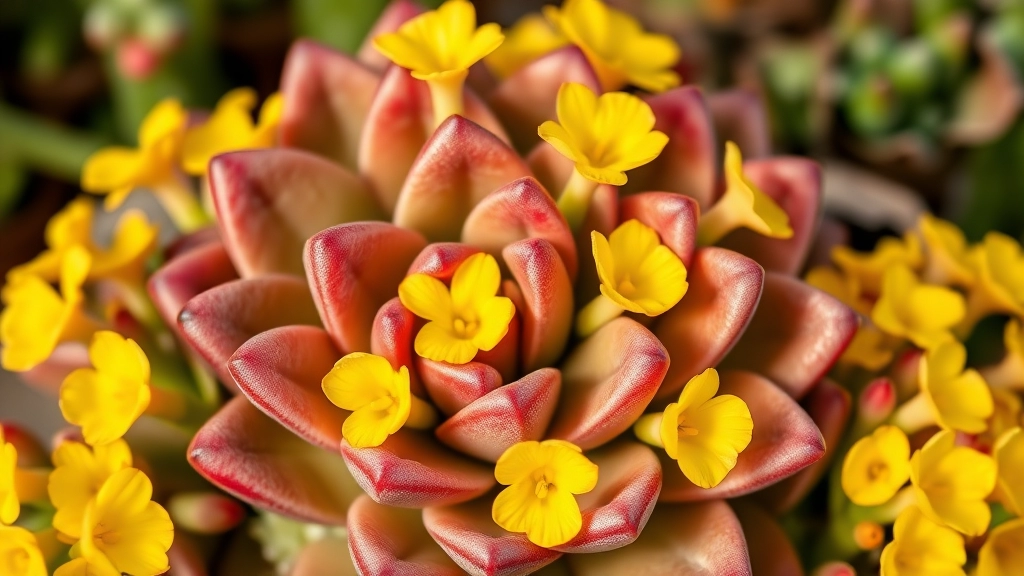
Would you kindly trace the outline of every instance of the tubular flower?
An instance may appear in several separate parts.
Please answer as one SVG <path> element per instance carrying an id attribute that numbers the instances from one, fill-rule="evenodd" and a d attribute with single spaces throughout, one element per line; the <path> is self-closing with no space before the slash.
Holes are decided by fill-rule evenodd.
<path id="1" fill-rule="evenodd" d="M 998 492 L 999 498 L 1009 510 L 1018 516 L 1024 516 L 1024 478 L 1020 477 L 1024 474 L 1024 434 L 1019 426 L 1003 434 L 997 441 L 994 448 L 994 456 L 998 469 Z"/>
<path id="2" fill-rule="evenodd" d="M 415 341 L 415 352 L 426 359 L 464 365 L 471 361 L 479 351 L 490 351 L 504 338 L 516 309 L 509 298 L 496 295 L 502 280 L 496 260 L 488 254 L 477 254 L 468 258 L 458 267 L 452 279 L 450 291 L 441 281 L 426 274 L 413 274 L 404 279 L 399 287 L 399 297 L 403 306 L 428 322 L 417 334 Z"/>
<path id="3" fill-rule="evenodd" d="M 708 489 L 717 486 L 736 465 L 738 456 L 751 442 L 753 426 L 750 410 L 742 399 L 728 394 L 717 396 L 719 388 L 719 375 L 715 369 L 709 368 L 691 379 L 680 394 L 678 402 L 669 404 L 663 413 L 644 415 L 633 427 L 638 437 L 649 444 L 663 447 L 670 458 L 675 459 L 686 478 L 701 488 Z"/>
<path id="4" fill-rule="evenodd" d="M 836 246 L 832 252 L 832 258 L 835 263 L 848 277 L 855 278 L 865 294 L 878 295 L 882 290 L 883 277 L 887 271 L 902 264 L 913 271 L 918 269 L 924 264 L 924 255 L 920 240 L 915 234 L 909 233 L 902 238 L 885 237 L 880 240 L 873 251 L 869 253 L 861 253 L 845 246 Z"/>
<path id="5" fill-rule="evenodd" d="M 555 28 L 543 15 L 531 13 L 522 17 L 509 29 L 505 31 L 505 40 L 495 51 L 483 58 L 486 64 L 498 77 L 507 78 L 537 58 L 568 44 L 569 40 Z"/>
<path id="6" fill-rule="evenodd" d="M 921 357 L 918 380 L 921 391 L 917 396 L 900 406 L 894 417 L 894 423 L 910 433 L 935 422 L 944 429 L 977 434 L 986 431 L 987 419 L 992 415 L 994 408 L 991 392 L 984 380 L 975 369 L 965 369 L 967 357 L 965 347 L 954 339 L 940 344 Z"/>
<path id="7" fill-rule="evenodd" d="M 724 196 L 701 218 L 698 233 L 698 241 L 703 245 L 711 245 L 716 243 L 732 230 L 739 228 L 749 228 L 762 235 L 772 238 L 790 238 L 793 234 L 787 213 L 778 206 L 772 198 L 759 189 L 753 181 L 744 174 L 742 156 L 738 146 L 731 141 L 726 143 L 724 165 L 726 188 Z"/>
<path id="8" fill-rule="evenodd" d="M 1005 313 L 1024 318 L 1024 258 L 1024 254 L 1019 243 L 1013 239 L 997 232 L 989 232 L 980 244 L 974 247 L 971 253 L 971 260 L 977 276 L 977 283 L 970 292 L 969 301 L 969 318 L 974 321 L 990 313 Z"/>
<path id="9" fill-rule="evenodd" d="M 551 6 L 545 6 L 544 14 L 570 41 L 582 50 L 597 74 L 603 89 L 607 91 L 618 90 L 630 84 L 651 92 L 661 92 L 680 85 L 680 76 L 671 69 L 680 59 L 680 49 L 669 36 L 645 32 L 635 18 L 628 14 L 610 7 L 600 0 L 566 0 L 561 9 Z"/>
<path id="10" fill-rule="evenodd" d="M 332 403 L 341 408 L 353 412 L 345 420 L 342 433 L 346 441 L 355 448 L 376 447 L 383 443 L 386 438 L 406 425 L 416 428 L 427 428 L 433 425 L 435 416 L 429 404 L 411 395 L 408 369 L 404 366 L 395 372 L 386 358 L 364 353 L 352 353 L 339 360 L 323 380 L 322 388 Z"/>
<path id="11" fill-rule="evenodd" d="M 575 495 L 588 493 L 598 485 L 599 467 L 589 460 L 575 444 L 558 440 L 547 440 L 542 442 L 531 441 L 518 443 L 507 449 L 497 461 L 494 474 L 499 483 L 508 486 L 494 500 L 492 514 L 495 523 L 510 532 L 525 533 L 530 542 L 546 548 L 562 545 L 574 538 L 582 529 L 582 515 Z"/>
<path id="12" fill-rule="evenodd" d="M 205 123 L 188 129 L 185 133 L 182 142 L 182 165 L 189 174 L 204 175 L 210 159 L 219 154 L 235 150 L 265 148 L 274 145 L 276 131 L 280 122 L 283 104 L 280 94 L 276 93 L 267 98 L 260 111 L 258 121 L 254 123 L 251 115 L 256 103 L 257 96 L 254 90 L 247 88 L 238 88 L 227 93 L 221 98 L 211 116 Z"/>
<path id="13" fill-rule="evenodd" d="M 965 574 L 963 567 L 967 559 L 963 538 L 953 530 L 931 520 L 916 507 L 912 506 L 903 511 L 896 520 L 894 528 L 894 540 L 883 549 L 881 560 L 881 572 L 883 576 L 961 576 Z"/>
<path id="14" fill-rule="evenodd" d="M 910 444 L 904 432 L 895 426 L 880 426 L 872 434 L 857 441 L 846 455 L 842 468 L 842 488 L 851 501 L 860 506 L 874 506 L 883 504 L 891 499 L 908 480 L 910 475 Z"/>
<path id="15" fill-rule="evenodd" d="M 1000 525 L 990 532 L 978 555 L 977 576 L 1011 576 L 1020 571 L 1020 567 L 1024 565 L 1024 518 L 1019 518 Z"/>
<path id="16" fill-rule="evenodd" d="M 955 432 L 945 430 L 936 434 L 912 456 L 910 476 L 917 499 L 917 504 L 929 519 L 946 525 L 968 536 L 982 535 L 988 526 L 992 514 L 985 500 L 996 486 L 996 464 L 993 458 L 970 448 L 955 445 Z"/>
<path id="17" fill-rule="evenodd" d="M 897 265 L 888 269 L 885 274 L 880 295 L 872 311 L 871 318 L 876 325 L 888 334 L 907 338 L 927 351 L 953 338 L 949 330 L 963 319 L 966 310 L 961 294 L 947 288 L 919 283 L 913 272 L 905 266 Z"/>
<path id="18" fill-rule="evenodd" d="M 0 526 L 0 576 L 47 576 L 47 569 L 35 535 L 22 527 Z"/>
<path id="19" fill-rule="evenodd" d="M 150 388 L 150 364 L 144 352 L 134 341 L 111 331 L 99 331 L 94 336 L 89 349 L 89 357 L 93 368 L 80 368 L 69 374 L 62 384 L 60 391 L 60 407 L 65 419 L 70 423 L 81 427 L 84 440 L 92 446 L 107 444 L 121 438 L 149 405 L 151 395 Z"/>
<path id="20" fill-rule="evenodd" d="M 921 216 L 918 226 L 927 251 L 927 264 L 922 276 L 930 283 L 959 286 L 969 288 L 974 282 L 975 274 L 971 264 L 967 243 L 963 233 L 958 227 L 951 223 L 927 213 Z"/>
<path id="21" fill-rule="evenodd" d="M 17 465 L 17 450 L 15 446 L 5 440 L 3 430 L 0 428 L 0 525 L 10 525 L 20 516 L 20 501 L 16 485 Z"/>
<path id="22" fill-rule="evenodd" d="M 51 502 L 56 509 L 52 523 L 54 528 L 64 535 L 76 539 L 81 537 L 83 528 L 82 524 L 88 504 L 94 499 L 103 485 L 114 473 L 132 466 L 132 456 L 128 445 L 122 440 L 117 440 L 108 444 L 91 448 L 79 442 L 65 441 L 54 450 L 53 457 L 54 470 L 49 474 L 48 493 Z"/>

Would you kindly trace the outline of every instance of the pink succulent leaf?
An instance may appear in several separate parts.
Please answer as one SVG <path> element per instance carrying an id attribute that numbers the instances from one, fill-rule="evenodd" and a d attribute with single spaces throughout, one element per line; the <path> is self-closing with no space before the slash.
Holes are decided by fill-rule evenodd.
<path id="1" fill-rule="evenodd" d="M 85 343 L 74 341 L 59 343 L 46 360 L 29 370 L 18 374 L 19 379 L 44 392 L 54 397 L 59 395 L 60 388 L 65 378 L 76 369 L 91 367 L 91 362 L 88 355 L 88 349 Z"/>
<path id="2" fill-rule="evenodd" d="M 341 445 L 341 451 L 352 475 L 363 489 L 374 501 L 385 505 L 413 508 L 458 503 L 478 497 L 495 485 L 492 468 L 451 451 L 426 434 L 405 428 L 392 435 L 378 448 L 353 448 L 344 440 Z"/>
<path id="3" fill-rule="evenodd" d="M 312 153 L 287 148 L 273 148 L 234 152 L 214 157 L 209 166 L 210 186 L 226 248 L 243 278 L 278 272 L 303 275 L 302 258 L 303 245 L 310 236 L 333 225 L 354 221 L 383 219 L 384 215 L 364 183 L 359 177 L 338 165 Z"/>
<path id="4" fill-rule="evenodd" d="M 279 131 L 279 142 L 281 146 L 299 148 L 319 154 L 334 161 L 351 170 L 356 168 L 361 134 L 380 80 L 378 74 L 347 55 L 309 40 L 300 40 L 294 43 L 286 58 L 281 79 L 281 91 L 284 103 Z"/>
<path id="5" fill-rule="evenodd" d="M 418 374 L 431 399 L 441 412 L 448 416 L 454 415 L 474 402 L 500 387 L 503 381 L 501 374 L 492 366 L 475 361 L 460 365 L 456 365 L 417 357 L 416 364 Z"/>
<path id="6" fill-rule="evenodd" d="M 188 460 L 196 470 L 215 485 L 254 506 L 300 520 L 317 523 L 343 525 L 349 505 L 362 492 L 337 453 L 326 451 L 307 442 L 265 415 L 245 398 L 237 397 L 230 401 L 202 427 L 193 439 L 188 452 Z"/>
<path id="7" fill-rule="evenodd" d="M 591 232 L 596 230 L 607 236 L 616 228 L 620 221 L 619 193 L 618 188 L 601 184 L 596 190 L 587 215 L 575 238 L 578 250 L 581 255 L 581 265 L 580 272 L 575 282 L 575 291 L 576 301 L 583 305 L 600 294 L 600 284 L 593 256 Z"/>
<path id="8" fill-rule="evenodd" d="M 238 348 L 252 337 L 272 328 L 296 324 L 319 326 L 320 320 L 305 283 L 300 279 L 287 275 L 269 275 L 256 278 L 235 280 L 212 288 L 189 300 L 179 314 L 178 325 L 185 340 L 215 371 L 223 383 L 234 383 L 228 367 L 228 361 Z"/>
<path id="9" fill-rule="evenodd" d="M 679 574 L 707 576 L 752 576 L 742 527 L 729 506 L 722 501 L 657 506 L 645 529 L 633 544 L 607 552 L 566 556 L 572 574 L 635 574 L 641 569 L 648 574 Z"/>
<path id="10" fill-rule="evenodd" d="M 828 470 L 837 449 L 842 441 L 850 415 L 851 399 L 848 391 L 831 380 L 825 379 L 815 386 L 801 403 L 819 429 L 825 441 L 826 450 L 824 456 L 818 461 L 790 477 L 760 492 L 753 496 L 764 508 L 777 515 L 786 513 L 802 501 Z"/>
<path id="11" fill-rule="evenodd" d="M 460 264 L 471 256 L 482 251 L 478 248 L 455 242 L 442 242 L 430 244 L 424 248 L 409 267 L 408 275 L 419 273 L 426 274 L 449 284 Z"/>
<path id="12" fill-rule="evenodd" d="M 436 437 L 445 444 L 461 452 L 489 462 L 495 462 L 510 447 L 519 442 L 541 440 L 553 415 L 561 384 L 561 375 L 557 369 L 545 368 L 531 373 L 516 381 L 500 387 L 474 401 L 441 424 L 435 431 Z"/>
<path id="13" fill-rule="evenodd" d="M 371 350 L 371 335 L 374 319 L 378 309 L 394 296 L 408 266 L 426 244 L 418 233 L 381 222 L 356 222 L 332 227 L 315 234 L 305 243 L 304 260 L 307 276 L 316 306 L 326 328 L 343 354 L 360 351 L 367 352 Z"/>
<path id="14" fill-rule="evenodd" d="M 163 265 L 152 274 L 147 283 L 148 292 L 154 304 L 166 325 L 178 330 L 178 317 L 185 304 L 194 297 L 212 288 L 239 278 L 223 245 L 218 241 L 205 244 L 185 252 Z"/>
<path id="15" fill-rule="evenodd" d="M 583 52 L 577 46 L 567 46 L 540 57 L 528 64 L 500 83 L 488 98 L 491 107 L 509 130 L 512 141 L 518 150 L 530 150 L 540 141 L 536 128 L 547 120 L 557 120 L 556 105 L 558 91 L 563 83 L 572 82 L 583 84 L 599 95 L 602 91 L 597 76 Z"/>
<path id="16" fill-rule="evenodd" d="M 707 103 L 719 145 L 732 140 L 742 150 L 744 158 L 752 159 L 767 157 L 771 152 L 771 133 L 766 111 L 760 96 L 745 89 L 734 89 L 710 94 L 707 98 Z"/>
<path id="17" fill-rule="evenodd" d="M 785 531 L 771 515 L 755 504 L 744 500 L 729 502 L 744 529 L 752 571 L 759 576 L 803 576 L 804 572 L 798 555 Z"/>
<path id="18" fill-rule="evenodd" d="M 620 220 L 624 222 L 635 219 L 652 228 L 659 234 L 661 242 L 673 250 L 686 266 L 690 267 L 696 244 L 697 222 L 699 218 L 699 207 L 694 199 L 679 194 L 660 192 L 645 192 L 621 198 L 620 203 Z"/>
<path id="19" fill-rule="evenodd" d="M 364 132 L 361 137 L 358 161 L 359 171 L 372 185 L 382 206 L 390 214 L 395 211 L 404 184 L 421 154 L 426 152 L 424 145 L 437 139 L 429 90 L 425 82 L 412 78 L 408 70 L 393 65 L 387 69 L 367 115 Z M 500 142 L 508 140 L 500 123 L 480 100 L 467 89 L 464 93 L 465 110 L 461 122 L 468 120 Z"/>
<path id="20" fill-rule="evenodd" d="M 412 394 L 421 397 L 425 395 L 426 391 L 414 368 L 415 357 L 413 346 L 415 336 L 420 326 L 415 315 L 404 307 L 397 296 L 380 307 L 373 321 L 370 346 L 371 353 L 388 359 L 395 371 L 404 365 L 410 369 L 410 386 Z"/>
<path id="21" fill-rule="evenodd" d="M 571 278 L 575 278 L 578 264 L 575 244 L 573 235 L 551 196 L 536 179 L 526 177 L 511 182 L 490 193 L 471 211 L 462 227 L 461 239 L 463 243 L 475 246 L 497 257 L 503 248 L 519 240 L 530 238 L 540 238 L 549 242 L 555 248 Z"/>
<path id="22" fill-rule="evenodd" d="M 402 24 L 424 12 L 423 7 L 411 0 L 392 0 L 383 11 L 367 34 L 363 43 L 356 54 L 358 60 L 365 65 L 373 70 L 382 71 L 391 64 L 390 60 L 373 47 L 373 39 L 378 36 L 397 31 Z"/>
<path id="23" fill-rule="evenodd" d="M 688 291 L 677 305 L 657 319 L 652 331 L 665 344 L 672 361 L 664 381 L 656 396 L 656 402 L 663 403 L 673 401 L 690 378 L 719 363 L 740 338 L 755 313 L 761 296 L 764 274 L 763 269 L 754 261 L 733 251 L 715 247 L 697 249 L 688 268 Z"/>
<path id="24" fill-rule="evenodd" d="M 214 224 L 191 233 L 180 236 L 168 245 L 164 250 L 164 257 L 165 261 L 170 261 L 195 249 L 211 243 L 219 242 L 220 239 L 219 230 Z"/>
<path id="25" fill-rule="evenodd" d="M 710 114 L 700 89 L 692 86 L 684 86 L 650 97 L 647 101 L 651 106 L 657 119 L 655 128 L 668 135 L 670 141 L 656 160 L 629 173 L 629 181 L 624 188 L 628 193 L 651 190 L 681 193 L 695 199 L 703 210 L 709 208 L 716 196 L 715 184 L 718 171 L 718 150 Z"/>
<path id="26" fill-rule="evenodd" d="M 287 576 L 355 576 L 359 574 L 347 550 L 348 545 L 345 539 L 337 536 L 330 535 L 320 539 L 307 543 L 296 556 L 293 564 Z"/>
<path id="27" fill-rule="evenodd" d="M 729 371 L 722 373 L 719 394 L 731 394 L 739 397 L 748 405 L 753 422 L 753 434 L 750 444 L 739 456 L 735 467 L 715 488 L 703 489 L 690 482 L 682 473 L 677 462 L 668 458 L 664 451 L 659 452 L 664 470 L 664 481 L 661 497 L 662 502 L 683 502 L 736 497 L 756 491 L 790 476 L 821 459 L 825 450 L 825 442 L 813 419 L 781 389 L 765 378 L 751 372 Z"/>
<path id="28" fill-rule="evenodd" d="M 727 235 L 720 244 L 751 257 L 767 270 L 792 275 L 798 274 L 807 258 L 818 227 L 821 196 L 821 169 L 817 163 L 807 159 L 794 157 L 777 157 L 769 159 L 744 163 L 744 170 L 747 176 L 788 214 L 793 236 L 787 239 L 771 239 L 746 229 L 739 229 Z"/>
<path id="29" fill-rule="evenodd" d="M 851 309 L 825 293 L 789 276 L 776 273 L 767 273 L 761 301 L 748 328 L 734 348 L 723 361 L 723 367 L 750 370 L 764 375 L 780 386 L 794 398 L 801 398 L 820 380 L 843 352 L 857 330 L 858 318 Z"/>
<path id="30" fill-rule="evenodd" d="M 489 497 L 454 506 L 426 508 L 423 512 L 423 522 L 431 536 L 458 565 L 469 574 L 475 576 L 525 576 L 558 559 L 562 553 L 541 547 L 530 542 L 524 534 L 515 534 L 505 531 L 494 522 L 490 514 L 493 498 Z"/>
<path id="31" fill-rule="evenodd" d="M 232 376 L 242 392 L 254 405 L 283 426 L 307 441 L 330 451 L 337 451 L 342 438 L 341 430 L 348 413 L 332 404 L 323 392 L 321 382 L 340 356 L 329 335 L 322 329 L 310 326 L 284 326 L 266 331 L 249 339 L 234 353 L 228 364 Z"/>
<path id="32" fill-rule="evenodd" d="M 547 436 L 569 441 L 586 450 L 602 445 L 630 428 L 653 398 L 669 366 L 669 355 L 662 344 L 651 332 L 632 319 L 621 317 L 606 324 L 571 351 L 562 366 L 563 387 L 559 407 Z"/>
<path id="33" fill-rule="evenodd" d="M 556 247 L 544 239 L 535 238 L 517 241 L 505 247 L 502 253 L 504 260 L 517 283 L 522 299 L 522 304 L 517 303 L 517 314 L 522 326 L 522 341 L 520 359 L 523 371 L 531 371 L 554 364 L 561 356 L 569 339 L 573 317 L 573 285 Z"/>
<path id="34" fill-rule="evenodd" d="M 399 226 L 421 232 L 431 241 L 450 241 L 459 239 L 463 223 L 471 211 L 485 196 L 511 181 L 531 174 L 530 170 L 514 151 L 495 134 L 476 123 L 461 116 L 455 115 L 445 120 L 432 135 L 409 170 L 396 203 L 393 220 Z"/>
<path id="35" fill-rule="evenodd" d="M 463 573 L 447 554 L 437 545 L 424 527 L 421 511 L 381 505 L 364 495 L 357 499 L 349 509 L 347 529 L 349 551 L 359 574 L 386 574 L 418 576 L 459 576 Z"/>
<path id="36" fill-rule="evenodd" d="M 659 459 L 649 447 L 634 441 L 624 440 L 601 448 L 586 455 L 599 467 L 600 472 L 597 486 L 590 492 L 578 497 L 583 516 L 583 526 L 579 534 L 569 542 L 555 549 L 567 553 L 592 553 L 616 549 L 633 543 L 642 532 L 657 503 L 662 481 L 662 473 Z"/>

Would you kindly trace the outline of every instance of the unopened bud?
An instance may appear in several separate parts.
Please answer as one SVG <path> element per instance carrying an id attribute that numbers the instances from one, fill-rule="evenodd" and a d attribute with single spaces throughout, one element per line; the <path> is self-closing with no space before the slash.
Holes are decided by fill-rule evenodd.
<path id="1" fill-rule="evenodd" d="M 857 576 L 856 572 L 852 566 L 844 562 L 834 561 L 820 566 L 813 572 L 812 576 Z"/>
<path id="2" fill-rule="evenodd" d="M 863 550 L 871 550 L 880 546 L 884 541 L 885 532 L 882 526 L 876 522 L 868 521 L 862 521 L 857 524 L 854 529 L 854 540 L 859 548 Z"/>
<path id="3" fill-rule="evenodd" d="M 246 513 L 244 507 L 236 500 L 222 494 L 211 492 L 176 493 L 168 502 L 168 511 L 175 526 L 198 534 L 217 534 L 225 532 L 237 526 L 245 517 Z"/>
<path id="4" fill-rule="evenodd" d="M 17 465 L 21 468 L 43 467 L 49 465 L 49 457 L 42 445 L 38 442 L 34 436 L 23 428 L 15 424 L 7 422 L 0 422 L 0 428 L 2 428 L 2 436 L 5 442 L 14 446 L 17 452 Z"/>
<path id="5" fill-rule="evenodd" d="M 890 378 L 882 377 L 871 381 L 862 391 L 858 400 L 859 417 L 872 427 L 880 423 L 890 416 L 896 405 L 896 389 Z"/>
<path id="6" fill-rule="evenodd" d="M 122 41 L 117 48 L 117 62 L 118 70 L 126 77 L 133 80 L 142 80 L 153 74 L 160 65 L 161 59 L 159 54 L 141 40 L 132 38 Z"/>
<path id="7" fill-rule="evenodd" d="M 905 352 L 895 362 L 890 371 L 890 378 L 895 387 L 898 397 L 903 398 L 909 398 L 915 395 L 919 390 L 918 377 L 920 368 L 920 364 L 923 353 L 921 350 L 913 349 Z"/>

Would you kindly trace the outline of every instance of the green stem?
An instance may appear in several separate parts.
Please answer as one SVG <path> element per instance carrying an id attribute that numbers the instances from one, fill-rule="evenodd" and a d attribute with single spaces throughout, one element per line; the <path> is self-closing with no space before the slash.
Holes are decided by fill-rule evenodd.
<path id="1" fill-rule="evenodd" d="M 80 176 L 81 167 L 92 153 L 107 143 L 105 139 L 92 134 L 78 132 L 49 122 L 34 115 L 0 102 L 0 152 L 11 155 L 21 162 L 52 176 L 76 183 Z"/>

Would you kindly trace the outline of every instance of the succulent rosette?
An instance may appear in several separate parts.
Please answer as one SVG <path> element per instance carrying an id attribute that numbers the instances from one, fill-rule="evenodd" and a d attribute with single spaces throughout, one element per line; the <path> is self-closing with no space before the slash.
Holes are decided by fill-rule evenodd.
<path id="1" fill-rule="evenodd" d="M 206 479 L 257 508 L 304 522 L 345 528 L 346 537 L 308 544 L 285 562 L 298 575 L 346 562 L 345 539 L 356 572 L 437 574 L 630 573 L 641 563 L 652 573 L 746 574 L 763 569 L 799 574 L 797 557 L 772 515 L 795 506 L 822 474 L 826 448 L 842 431 L 849 408 L 848 395 L 823 377 L 857 330 L 857 317 L 845 304 L 795 278 L 810 247 L 818 215 L 821 176 L 815 163 L 799 158 L 759 158 L 769 150 L 761 109 L 740 92 L 710 95 L 678 83 L 667 38 L 644 33 L 632 19 L 595 1 L 571 1 L 548 17 L 559 39 L 498 75 L 475 63 L 502 42 L 495 25 L 476 28 L 470 5 L 456 0 L 426 14 L 409 2 L 392 3 L 355 59 L 305 40 L 292 47 L 282 75 L 277 146 L 214 155 L 205 173 L 217 225 L 184 237 L 149 281 L 149 292 L 164 318 L 235 394 L 193 437 L 188 459 Z M 416 43 L 438 31 L 451 41 L 435 55 Z M 624 35 L 621 47 L 599 37 L 603 17 Z M 660 91 L 650 96 L 619 91 L 628 85 Z"/>

